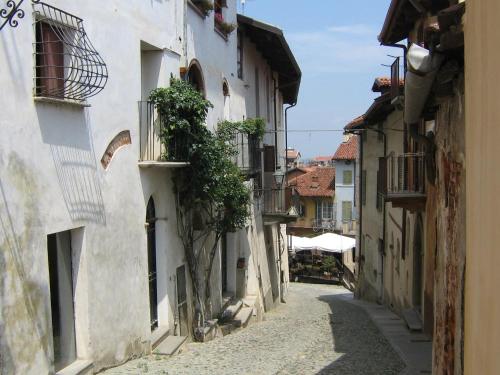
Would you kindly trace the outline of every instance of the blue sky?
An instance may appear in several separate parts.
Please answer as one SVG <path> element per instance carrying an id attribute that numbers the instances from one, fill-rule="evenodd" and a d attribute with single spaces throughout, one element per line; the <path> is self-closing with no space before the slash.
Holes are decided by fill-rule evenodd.
<path id="1" fill-rule="evenodd" d="M 349 121 L 365 112 L 376 95 L 370 89 L 376 76 L 389 76 L 390 70 L 380 64 L 389 64 L 394 60 L 386 55 L 396 55 L 400 53 L 398 49 L 381 47 L 377 39 L 391 0 L 246 0 L 245 11 L 246 15 L 282 28 L 303 73 L 301 88 L 297 107 L 289 111 L 289 130 L 306 129 L 342 129 Z M 342 132 L 333 132 L 289 133 L 289 147 L 295 147 L 301 151 L 303 158 L 333 154 L 342 140 Z"/>

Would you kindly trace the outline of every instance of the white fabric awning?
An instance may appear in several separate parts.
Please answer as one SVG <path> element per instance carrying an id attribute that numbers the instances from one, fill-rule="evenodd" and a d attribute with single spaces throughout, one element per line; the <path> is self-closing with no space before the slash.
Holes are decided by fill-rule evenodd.
<path id="1" fill-rule="evenodd" d="M 292 236 L 292 251 L 294 252 L 308 250 L 316 250 L 335 253 L 341 253 L 349 251 L 356 246 L 356 241 L 352 238 L 332 233 L 326 233 L 312 238 Z"/>

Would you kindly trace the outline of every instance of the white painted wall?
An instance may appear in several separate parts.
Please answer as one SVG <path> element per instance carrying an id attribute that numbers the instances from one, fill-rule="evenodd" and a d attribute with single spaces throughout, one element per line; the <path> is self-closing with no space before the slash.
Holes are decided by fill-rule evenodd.
<path id="1" fill-rule="evenodd" d="M 335 194 L 336 216 L 336 230 L 342 230 L 343 221 L 342 212 L 342 202 L 347 201 L 351 202 L 351 211 L 353 220 L 357 219 L 357 215 L 355 209 L 355 192 L 356 170 L 356 161 L 352 160 L 348 161 L 344 160 L 335 160 Z M 348 181 L 344 181 L 344 171 L 351 171 L 352 178 L 350 184 Z"/>
<path id="2" fill-rule="evenodd" d="M 139 0 L 85 1 L 51 0 L 50 4 L 81 17 L 88 36 L 107 64 L 110 78 L 104 91 L 88 100 L 89 108 L 62 104 L 34 102 L 32 96 L 33 79 L 32 46 L 34 39 L 32 15 L 26 2 L 26 16 L 15 30 L 7 27 L 0 32 L 0 82 L 2 89 L 0 168 L 0 248 L 0 304 L 2 311 L 0 343 L 3 374 L 39 374 L 52 372 L 51 314 L 46 242 L 48 234 L 78 228 L 81 249 L 74 267 L 75 318 L 78 358 L 93 360 L 95 370 L 118 364 L 150 350 L 150 340 L 146 232 L 145 228 L 146 206 L 151 195 L 156 203 L 156 213 L 159 325 L 174 330 L 176 268 L 186 262 L 177 233 L 174 196 L 172 192 L 171 172 L 164 169 L 140 169 L 137 164 L 139 156 L 139 121 L 137 101 L 148 97 L 145 87 L 166 86 L 171 75 L 178 78 L 180 69 L 196 58 L 202 67 L 207 97 L 216 106 L 207 116 L 210 129 L 224 116 L 223 78 L 227 79 L 230 89 L 230 119 L 255 116 L 255 88 L 251 77 L 256 65 L 260 70 L 261 109 L 266 116 L 265 78 L 272 76 L 269 67 L 252 45 L 248 44 L 245 54 L 245 79 L 236 78 L 236 31 L 226 41 L 213 31 L 213 13 L 204 20 L 181 0 L 143 2 Z M 248 244 L 242 252 L 252 260 L 249 264 L 247 294 L 261 295 L 258 277 L 262 280 L 264 295 L 270 286 L 266 257 L 261 212 L 255 211 L 250 227 L 238 232 L 239 242 Z M 99 162 L 110 141 L 122 130 L 130 130 L 132 144 L 118 149 L 106 171 Z M 141 46 L 146 43 L 159 51 L 142 53 L 156 71 L 141 69 Z M 228 0 L 226 20 L 236 23 L 236 3 Z M 278 127 L 282 128 L 282 100 L 280 95 L 277 102 L 279 117 Z M 214 293 L 214 307 L 220 307 L 220 294 Z M 220 285 L 220 268 L 214 274 L 213 282 Z M 283 156 L 283 138 L 277 151 Z M 270 117 L 268 127 L 275 123 Z"/>

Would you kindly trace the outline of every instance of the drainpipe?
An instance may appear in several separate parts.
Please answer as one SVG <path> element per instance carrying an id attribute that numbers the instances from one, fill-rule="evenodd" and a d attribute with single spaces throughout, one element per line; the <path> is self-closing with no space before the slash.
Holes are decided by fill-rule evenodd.
<path id="1" fill-rule="evenodd" d="M 274 125 L 275 145 L 275 163 L 277 169 L 278 167 L 278 127 L 277 114 L 278 94 L 278 86 L 275 78 L 273 76 L 274 94 Z"/>

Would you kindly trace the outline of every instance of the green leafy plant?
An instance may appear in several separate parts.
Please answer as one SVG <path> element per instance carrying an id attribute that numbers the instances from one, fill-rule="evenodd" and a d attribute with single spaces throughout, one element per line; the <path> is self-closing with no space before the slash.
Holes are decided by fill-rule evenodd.
<path id="1" fill-rule="evenodd" d="M 232 136 L 237 133 L 245 133 L 251 136 L 256 136 L 260 140 L 262 140 L 265 133 L 265 120 L 261 118 L 252 118 L 241 121 L 235 122 L 227 121 L 223 121 L 218 123 L 216 132 L 219 138 L 223 139 L 230 140 Z"/>
<path id="2" fill-rule="evenodd" d="M 225 233 L 236 231 L 244 227 L 250 214 L 250 191 L 246 186 L 238 168 L 232 161 L 235 149 L 223 134 L 213 133 L 205 127 L 205 119 L 212 104 L 208 101 L 188 83 L 177 79 L 172 79 L 170 88 L 160 88 L 153 91 L 150 96 L 163 122 L 162 130 L 159 135 L 160 141 L 166 146 L 179 138 L 183 138 L 185 156 L 189 162 L 189 167 L 175 170 L 173 174 L 174 192 L 177 198 L 176 203 L 178 233 L 183 243 L 193 288 L 194 314 L 193 324 L 195 339 L 203 340 L 205 322 L 211 314 L 211 297 L 210 281 L 214 260 L 220 239 Z"/>
<path id="3" fill-rule="evenodd" d="M 322 261 L 321 268 L 320 268 L 322 272 L 332 272 L 336 266 L 336 262 L 334 257 L 332 256 L 325 256 Z"/>
<path id="4" fill-rule="evenodd" d="M 226 21 L 218 20 L 216 17 L 215 22 L 215 24 L 218 30 L 226 36 L 230 34 L 236 29 L 236 25 L 232 23 L 224 22 Z"/>

